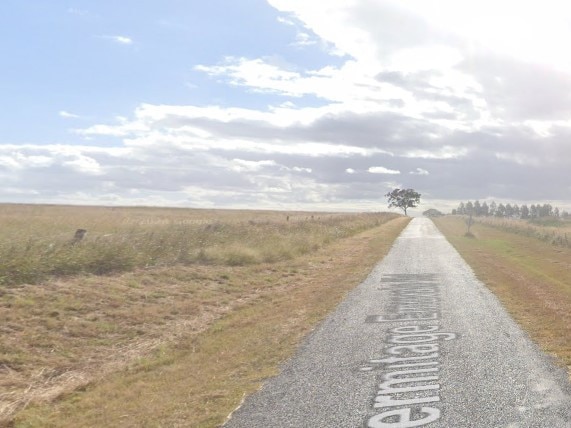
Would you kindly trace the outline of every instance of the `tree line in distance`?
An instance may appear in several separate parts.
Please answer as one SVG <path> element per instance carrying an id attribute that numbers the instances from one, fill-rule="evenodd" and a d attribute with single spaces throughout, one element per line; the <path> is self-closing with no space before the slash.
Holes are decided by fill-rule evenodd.
<path id="1" fill-rule="evenodd" d="M 504 203 L 497 204 L 494 200 L 488 205 L 485 201 L 481 203 L 477 200 L 474 202 L 470 201 L 466 202 L 461 202 L 457 208 L 452 210 L 451 215 L 458 215 L 489 216 L 510 218 L 529 219 L 549 217 L 560 218 L 566 218 L 570 217 L 569 211 L 561 211 L 558 207 L 554 207 L 550 204 L 531 204 L 529 207 L 525 204 L 520 206 L 516 204 Z"/>

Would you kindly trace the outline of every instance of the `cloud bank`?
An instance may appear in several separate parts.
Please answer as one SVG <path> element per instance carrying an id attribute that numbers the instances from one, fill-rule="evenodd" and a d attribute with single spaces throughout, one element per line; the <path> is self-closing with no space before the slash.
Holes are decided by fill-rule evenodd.
<path id="1" fill-rule="evenodd" d="M 571 157 L 571 64 L 562 50 L 571 30 L 562 17 L 571 17 L 570 10 L 558 2 L 549 7 L 531 2 L 498 2 L 331 0 L 268 0 L 278 15 L 275 25 L 297 28 L 291 43 L 299 49 L 320 49 L 332 58 L 331 64 L 316 68 L 274 57 L 249 57 L 229 55 L 212 64 L 193 64 L 192 69 L 216 85 L 243 90 L 250 98 L 267 97 L 273 101 L 263 108 L 214 105 L 140 104 L 130 117 L 73 130 L 79 145 L 0 145 L 0 179 L 5 201 L 23 201 L 300 209 L 384 210 L 383 195 L 395 187 L 414 187 L 428 202 L 448 209 L 460 200 L 489 199 L 523 201 L 571 201 L 571 177 L 568 164 Z M 131 38 L 113 37 L 117 43 L 131 44 Z M 114 141 L 114 147 L 103 146 L 99 141 Z M 61 111 L 60 116 L 73 119 L 73 114 Z"/>

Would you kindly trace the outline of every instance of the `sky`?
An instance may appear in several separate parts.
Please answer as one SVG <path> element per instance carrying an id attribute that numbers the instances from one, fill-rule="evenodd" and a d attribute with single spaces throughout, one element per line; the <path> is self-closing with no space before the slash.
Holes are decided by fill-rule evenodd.
<path id="1" fill-rule="evenodd" d="M 571 3 L 562 1 L 458 0 L 152 0 L 2 0 L 0 10 L 0 202 L 346 211 L 386 211 L 385 194 L 395 188 L 412 188 L 422 194 L 420 211 L 433 207 L 447 212 L 466 200 L 548 204 L 571 209 Z"/>

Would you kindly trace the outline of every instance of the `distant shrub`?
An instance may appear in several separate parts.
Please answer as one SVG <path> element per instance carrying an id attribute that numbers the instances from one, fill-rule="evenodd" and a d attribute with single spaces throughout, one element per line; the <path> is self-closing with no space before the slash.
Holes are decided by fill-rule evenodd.
<path id="1" fill-rule="evenodd" d="M 436 209 L 431 208 L 423 212 L 423 216 L 430 217 L 439 217 L 444 215 L 442 212 Z"/>

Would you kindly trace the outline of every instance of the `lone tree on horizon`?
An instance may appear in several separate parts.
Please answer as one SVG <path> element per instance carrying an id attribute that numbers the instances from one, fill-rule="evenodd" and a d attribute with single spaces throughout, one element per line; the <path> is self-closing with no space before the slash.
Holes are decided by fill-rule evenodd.
<path id="1" fill-rule="evenodd" d="M 407 209 L 416 207 L 420 202 L 421 194 L 417 192 L 413 189 L 399 189 L 397 188 L 390 192 L 385 195 L 389 204 L 388 205 L 389 208 L 394 207 L 400 208 L 404 211 L 405 217 L 407 214 Z"/>

